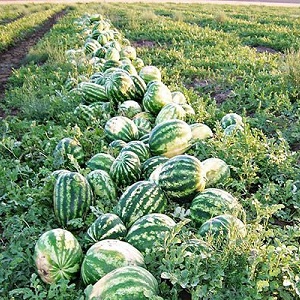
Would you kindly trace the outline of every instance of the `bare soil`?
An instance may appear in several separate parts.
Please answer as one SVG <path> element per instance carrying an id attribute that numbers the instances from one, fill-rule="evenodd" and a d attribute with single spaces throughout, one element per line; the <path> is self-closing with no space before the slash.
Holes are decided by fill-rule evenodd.
<path id="1" fill-rule="evenodd" d="M 54 15 L 37 28 L 34 33 L 29 35 L 20 41 L 17 42 L 6 50 L 0 53 L 0 71 L 1 69 L 0 78 L 0 101 L 4 98 L 6 85 L 9 78 L 13 70 L 20 67 L 23 60 L 26 56 L 30 48 L 36 44 L 53 26 L 59 19 L 65 15 L 66 10 L 62 10 Z M 4 117 L 4 112 L 0 112 L 0 117 Z M 11 111 L 10 114 L 16 114 L 18 111 Z"/>

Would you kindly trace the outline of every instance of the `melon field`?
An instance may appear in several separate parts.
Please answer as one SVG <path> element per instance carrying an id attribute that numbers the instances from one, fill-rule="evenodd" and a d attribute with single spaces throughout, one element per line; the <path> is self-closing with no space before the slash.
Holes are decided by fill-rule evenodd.
<path id="1" fill-rule="evenodd" d="M 257 5 L 226 5 L 174 3 L 104 3 L 49 4 L 1 4 L 0 9 L 0 296 L 1 300 L 33 299 L 78 300 L 199 300 L 291 300 L 300 299 L 300 7 L 276 7 Z"/>

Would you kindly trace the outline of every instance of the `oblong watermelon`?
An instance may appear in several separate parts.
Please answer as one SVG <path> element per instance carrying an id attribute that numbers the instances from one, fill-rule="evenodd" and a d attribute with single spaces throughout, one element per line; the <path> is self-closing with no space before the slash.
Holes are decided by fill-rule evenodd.
<path id="1" fill-rule="evenodd" d="M 160 213 L 164 211 L 167 204 L 167 200 L 163 192 L 156 184 L 149 181 L 139 181 L 128 187 L 125 191 L 120 198 L 118 203 L 115 209 L 115 213 L 119 216 L 127 227 L 129 227 L 139 218 L 147 214 L 157 212 L 155 213 Z"/>
<path id="2" fill-rule="evenodd" d="M 126 241 L 131 244 L 143 253 L 145 253 L 148 251 L 155 251 L 154 243 L 162 244 L 164 240 L 165 234 L 171 230 L 176 224 L 173 219 L 168 216 L 164 214 L 158 213 L 152 213 L 144 216 L 136 220 L 133 224 L 128 231 L 126 238 Z"/>
<path id="3" fill-rule="evenodd" d="M 149 144 L 150 150 L 153 156 L 157 156 L 162 155 L 170 158 L 177 155 L 182 154 L 190 148 L 192 144 L 192 132 L 190 126 L 185 122 L 181 120 L 169 120 L 156 125 L 150 133 L 149 140 Z"/>
<path id="4" fill-rule="evenodd" d="M 144 268 L 139 266 L 125 266 L 127 267 L 122 267 L 110 272 L 102 278 L 94 285 L 88 300 L 96 299 L 107 300 L 145 300 L 150 299 L 158 295 L 158 283 L 154 276 L 148 271 Z"/>
<path id="5" fill-rule="evenodd" d="M 208 188 L 196 195 L 196 197 L 192 201 L 190 208 L 191 215 L 191 219 L 198 225 L 202 224 L 209 219 L 218 215 L 225 214 L 230 214 L 236 216 L 241 216 L 244 214 L 242 206 L 236 198 L 226 191 L 221 189 L 213 188 Z"/>
<path id="6" fill-rule="evenodd" d="M 192 200 L 195 195 L 199 192 L 204 190 L 205 184 L 205 174 L 201 163 L 196 157 L 189 155 L 179 155 L 170 159 L 166 162 L 163 165 L 160 172 L 158 182 L 159 185 L 164 192 L 168 198 L 174 201 L 185 202 Z"/>
<path id="7" fill-rule="evenodd" d="M 126 242 L 114 239 L 106 239 L 96 243 L 89 248 L 83 260 L 81 267 L 81 276 L 83 280 L 86 285 L 95 283 L 108 273 L 118 268 L 131 265 L 136 266 L 145 266 L 144 259 L 143 255 L 133 246 Z"/>
<path id="8" fill-rule="evenodd" d="M 62 226 L 67 226 L 68 222 L 73 219 L 78 218 L 85 219 L 87 213 L 90 207 L 93 203 L 93 196 L 91 188 L 88 182 L 84 176 L 77 172 L 63 172 L 58 178 L 55 184 L 54 189 L 53 200 L 54 212 L 59 222 Z"/>

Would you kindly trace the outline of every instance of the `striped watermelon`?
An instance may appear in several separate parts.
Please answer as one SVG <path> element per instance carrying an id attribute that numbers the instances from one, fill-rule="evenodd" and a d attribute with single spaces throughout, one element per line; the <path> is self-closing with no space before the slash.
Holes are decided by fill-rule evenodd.
<path id="1" fill-rule="evenodd" d="M 147 84 L 152 81 L 161 81 L 161 74 L 160 70 L 157 67 L 149 65 L 147 66 L 145 66 L 140 70 L 139 75 L 145 82 Z"/>
<path id="2" fill-rule="evenodd" d="M 101 170 L 105 171 L 109 173 L 111 166 L 113 163 L 115 159 L 113 156 L 107 153 L 97 153 L 91 158 L 90 158 L 86 164 L 89 169 L 93 171 L 94 170 Z"/>
<path id="3" fill-rule="evenodd" d="M 185 121 L 186 117 L 186 113 L 184 109 L 183 109 L 181 105 L 174 103 L 170 103 L 168 104 L 167 104 L 161 109 L 156 118 L 155 123 L 156 125 L 168 120 L 177 119 Z"/>
<path id="4" fill-rule="evenodd" d="M 223 214 L 212 218 L 203 223 L 199 229 L 198 234 L 205 239 L 212 240 L 216 247 L 222 247 L 229 242 L 235 242 L 240 240 L 246 236 L 247 232 L 245 224 L 241 220 L 236 217 L 229 214 Z"/>
<path id="5" fill-rule="evenodd" d="M 103 72 L 107 71 L 113 68 L 119 68 L 121 66 L 121 62 L 119 61 L 113 60 L 109 59 L 111 60 L 106 60 L 104 63 L 102 68 Z M 108 94 L 107 92 L 107 88 L 106 90 L 106 94 L 107 94 L 109 99 L 111 99 L 111 94 Z M 105 86 L 107 81 L 107 79 L 105 82 Z M 109 77 L 105 78 L 108 79 L 109 79 Z M 120 70 L 122 69 L 117 69 Z M 114 100 L 113 98 L 112 100 Z"/>
<path id="6" fill-rule="evenodd" d="M 59 168 L 64 167 L 71 168 L 75 165 L 74 164 L 72 160 L 73 159 L 79 164 L 81 164 L 84 160 L 84 153 L 82 148 L 81 145 L 78 140 L 66 137 L 59 141 L 55 148 L 53 153 L 54 161 L 53 163 L 55 168 Z"/>
<path id="7" fill-rule="evenodd" d="M 142 111 L 144 112 L 141 112 L 137 114 L 133 117 L 133 120 L 139 118 L 141 118 L 147 120 L 151 123 L 154 123 L 155 119 L 155 116 L 149 112 L 148 112 Z"/>
<path id="8" fill-rule="evenodd" d="M 116 188 L 115 184 L 107 172 L 102 170 L 95 170 L 87 174 L 86 178 L 88 181 L 91 187 L 93 192 L 95 205 L 99 208 L 104 209 L 106 209 L 113 206 L 117 199 L 117 195 Z"/>
<path id="9" fill-rule="evenodd" d="M 198 192 L 203 190 L 205 186 L 205 179 L 202 165 L 200 161 L 193 156 L 187 155 L 179 155 L 170 159 L 166 162 L 163 165 L 159 175 L 159 185 L 165 193 L 169 199 L 176 201 L 183 202 L 187 202 L 193 199 L 193 198 Z"/>
<path id="10" fill-rule="evenodd" d="M 120 140 L 124 140 L 122 141 L 127 142 L 138 139 L 138 134 L 139 134 L 137 126 L 135 125 L 133 121 L 126 117 L 121 116 L 117 116 L 108 120 L 105 125 L 104 129 L 106 136 L 109 141 Z"/>
<path id="11" fill-rule="evenodd" d="M 130 61 L 130 63 L 127 63 L 123 62 L 120 67 L 122 69 L 126 71 L 131 75 L 129 76 L 133 75 L 137 75 L 137 72 L 135 68 Z"/>
<path id="12" fill-rule="evenodd" d="M 118 50 L 112 47 L 109 47 L 106 52 L 104 57 L 106 60 L 110 60 L 119 61 L 120 57 L 120 54 Z"/>
<path id="13" fill-rule="evenodd" d="M 224 183 L 230 176 L 230 168 L 226 163 L 226 162 L 218 158 L 209 158 L 207 159 L 202 161 L 203 171 L 204 169 L 206 179 L 206 183 L 205 186 L 208 187 L 213 187 L 217 185 L 219 183 Z"/>
<path id="14" fill-rule="evenodd" d="M 90 295 L 89 294 L 88 300 L 98 299 L 105 300 L 141 300 L 154 299 L 158 294 L 158 283 L 154 276 L 148 271 L 142 267 L 138 266 L 125 266 L 117 269 L 107 274 L 94 285 Z"/>
<path id="15" fill-rule="evenodd" d="M 141 163 L 142 163 L 150 157 L 150 153 L 149 146 L 145 144 L 141 141 L 132 141 L 122 148 L 121 153 L 125 151 L 131 151 L 135 153 L 139 158 Z"/>
<path id="16" fill-rule="evenodd" d="M 133 117 L 138 113 L 143 111 L 142 110 L 142 109 L 138 102 L 132 100 L 128 100 L 121 103 L 119 103 L 117 113 L 122 116 L 124 116 L 131 119 Z"/>
<path id="17" fill-rule="evenodd" d="M 75 277 L 79 271 L 83 256 L 81 247 L 77 240 L 71 232 L 63 229 L 57 228 L 48 231 L 42 234 L 35 245 L 33 258 L 39 275 L 44 282 L 50 284 L 57 282 L 61 279 L 65 279 L 69 280 Z"/>
<path id="18" fill-rule="evenodd" d="M 150 175 L 149 177 L 149 181 L 154 183 L 158 185 L 159 183 L 159 178 L 163 165 L 159 165 Z"/>
<path id="19" fill-rule="evenodd" d="M 149 181 L 139 181 L 128 187 L 125 191 L 120 198 L 118 203 L 115 209 L 115 213 L 119 216 L 126 226 L 126 227 L 130 227 L 137 219 L 147 214 L 156 212 L 159 213 L 163 212 L 166 208 L 167 202 L 166 198 L 162 190 L 155 184 Z"/>
<path id="20" fill-rule="evenodd" d="M 93 197 L 91 188 L 86 178 L 79 173 L 75 172 L 63 172 L 58 178 L 55 184 L 54 191 L 53 199 L 54 211 L 57 218 L 59 222 L 62 226 L 67 226 L 69 221 L 76 218 L 80 218 L 84 219 L 90 207 L 93 203 Z"/>
<path id="21" fill-rule="evenodd" d="M 241 116 L 235 113 L 229 113 L 222 117 L 222 118 L 220 122 L 223 129 L 226 129 L 228 126 L 237 124 L 238 125 L 243 126 L 243 120 Z"/>
<path id="22" fill-rule="evenodd" d="M 121 239 L 125 237 L 127 232 L 127 230 L 124 224 L 120 218 L 116 215 L 111 213 L 105 213 L 107 214 L 100 215 L 90 226 L 87 231 L 87 239 L 92 242 L 94 243 L 105 239 Z"/>
<path id="23" fill-rule="evenodd" d="M 101 46 L 97 40 L 91 39 L 87 41 L 84 45 L 84 50 L 86 54 L 90 54 L 92 53 Z"/>
<path id="24" fill-rule="evenodd" d="M 122 140 L 115 140 L 111 142 L 108 146 L 108 152 L 111 156 L 116 157 L 118 156 L 123 147 L 124 147 L 128 144 Z"/>
<path id="25" fill-rule="evenodd" d="M 124 71 L 116 71 L 111 74 L 107 79 L 105 85 L 107 95 L 111 101 L 112 101 L 116 104 L 124 102 L 124 101 L 134 99 L 134 98 L 136 91 L 135 85 L 133 81 L 129 75 Z"/>
<path id="26" fill-rule="evenodd" d="M 202 123 L 194 123 L 190 125 L 192 132 L 193 143 L 194 142 L 198 142 L 205 139 L 213 137 L 213 133 L 211 129 L 206 125 Z"/>
<path id="27" fill-rule="evenodd" d="M 141 141 L 145 144 L 146 144 L 150 145 L 149 144 L 150 133 L 147 133 L 143 135 L 138 139 Z"/>
<path id="28" fill-rule="evenodd" d="M 127 242 L 131 244 L 143 253 L 147 253 L 149 251 L 155 251 L 155 243 L 162 245 L 164 240 L 165 234 L 171 230 L 176 224 L 173 219 L 164 214 L 158 213 L 151 213 L 140 218 L 135 221 L 129 230 L 126 237 Z"/>
<path id="29" fill-rule="evenodd" d="M 169 120 L 156 125 L 150 133 L 149 144 L 150 150 L 153 156 L 162 155 L 170 158 L 177 155 L 182 154 L 186 151 L 191 147 L 192 136 L 192 132 L 190 126 L 185 122 L 181 120 Z"/>
<path id="30" fill-rule="evenodd" d="M 141 165 L 139 157 L 134 153 L 130 151 L 124 151 L 126 152 L 121 152 L 115 160 L 111 167 L 110 174 L 111 178 L 113 179 L 117 186 L 118 187 L 125 187 L 130 185 L 136 181 L 139 180 L 141 173 Z"/>
<path id="31" fill-rule="evenodd" d="M 79 91 L 80 91 L 85 102 L 89 104 L 95 102 L 105 102 L 109 101 L 109 98 L 108 98 L 104 87 L 101 85 L 91 82 L 81 82 L 78 86 Z"/>
<path id="32" fill-rule="evenodd" d="M 142 118 L 134 118 L 133 121 L 137 127 L 139 132 L 139 138 L 146 134 L 149 134 L 151 132 L 152 128 L 151 122 L 146 119 Z"/>
<path id="33" fill-rule="evenodd" d="M 76 116 L 78 120 L 81 120 L 86 123 L 85 124 L 89 125 L 96 121 L 96 120 L 93 109 L 87 105 L 81 104 L 80 105 L 76 107 L 74 111 L 74 115 Z"/>
<path id="34" fill-rule="evenodd" d="M 166 85 L 159 81 L 152 81 L 147 85 L 147 89 L 145 94 L 144 95 L 142 102 L 145 110 L 155 115 L 157 115 L 163 107 L 167 104 L 172 102 L 172 97 L 171 93 L 169 89 Z"/>
<path id="35" fill-rule="evenodd" d="M 151 157 L 144 162 L 142 164 L 142 174 L 145 179 L 148 179 L 153 171 L 158 167 L 162 165 L 167 161 L 168 161 L 168 158 L 164 156 L 155 156 Z"/>
<path id="36" fill-rule="evenodd" d="M 190 208 L 191 215 L 191 219 L 198 225 L 202 224 L 209 219 L 218 215 L 225 214 L 230 214 L 236 216 L 243 216 L 244 212 L 242 207 L 238 200 L 233 196 L 229 193 L 224 190 L 220 189 L 212 188 L 208 188 L 202 192 L 196 195 L 196 196 L 192 201 Z"/>
<path id="37" fill-rule="evenodd" d="M 92 57 L 104 58 L 107 51 L 107 49 L 101 46 L 99 48 L 95 49 L 92 55 L 94 56 Z"/>
<path id="38" fill-rule="evenodd" d="M 145 81 L 139 76 L 134 74 L 131 74 L 130 76 L 133 81 L 135 85 L 136 90 L 135 95 L 136 102 L 137 101 L 142 102 L 143 97 L 146 92 L 146 88 L 147 89 Z"/>
<path id="39" fill-rule="evenodd" d="M 145 266 L 144 259 L 143 255 L 134 247 L 128 243 L 123 241 L 112 239 L 107 239 L 98 242 L 90 247 L 87 252 L 83 260 L 81 268 L 81 276 L 85 285 L 94 284 L 104 276 L 110 272 L 118 268 L 126 266 Z"/>

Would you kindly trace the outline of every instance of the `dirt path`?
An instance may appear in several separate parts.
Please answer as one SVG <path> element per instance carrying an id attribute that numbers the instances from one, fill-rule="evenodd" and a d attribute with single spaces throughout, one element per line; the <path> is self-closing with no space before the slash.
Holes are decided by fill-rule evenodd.
<path id="1" fill-rule="evenodd" d="M 36 44 L 44 35 L 45 33 L 49 31 L 58 20 L 66 14 L 66 10 L 62 10 L 54 15 L 37 28 L 34 33 L 30 34 L 29 36 L 13 45 L 3 52 L 0 52 L 0 100 L 4 99 L 5 90 L 7 81 L 12 72 L 12 68 L 13 69 L 20 67 L 22 61 L 26 56 L 30 48 Z M 2 115 L 0 111 L 0 116 Z"/>

